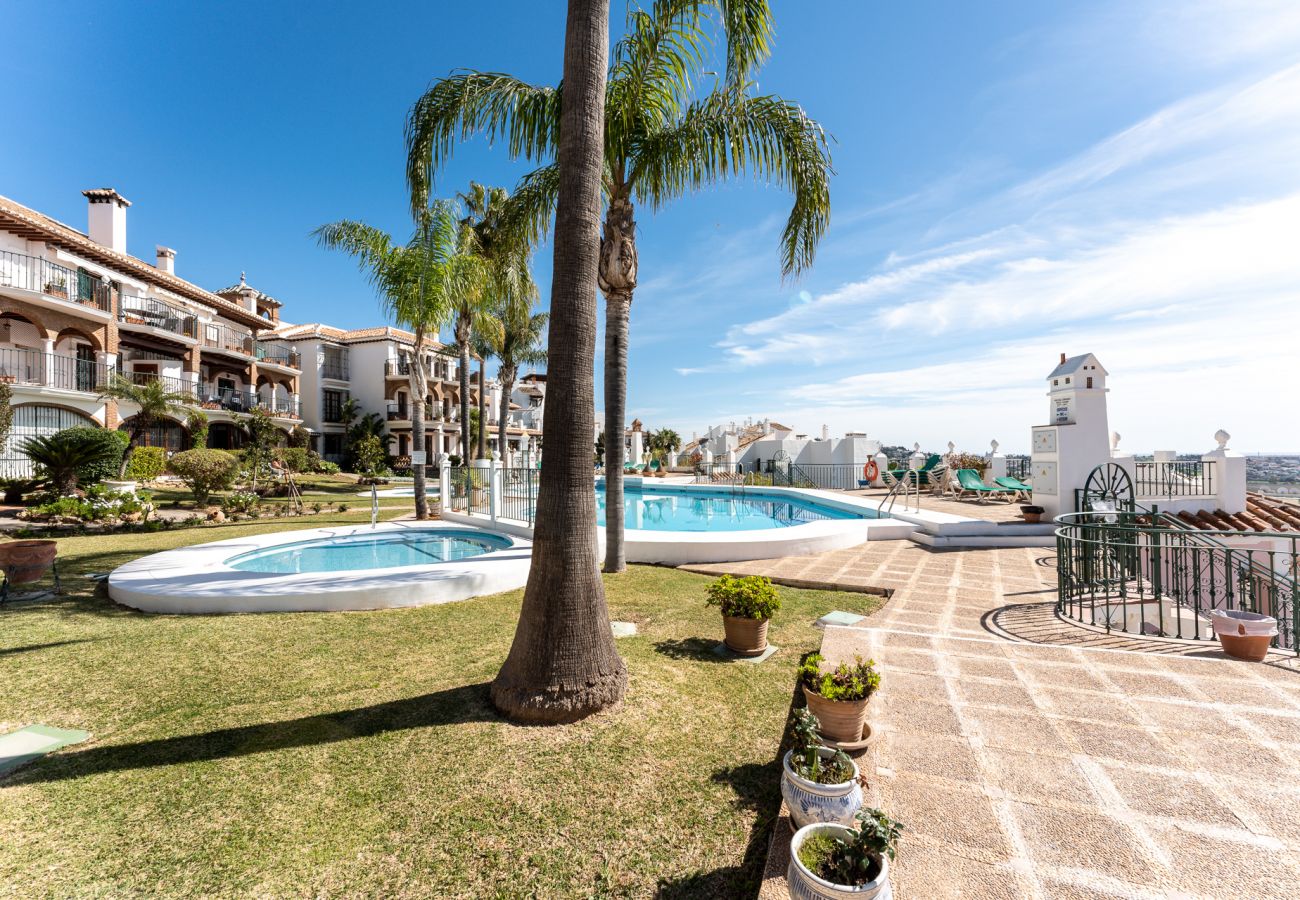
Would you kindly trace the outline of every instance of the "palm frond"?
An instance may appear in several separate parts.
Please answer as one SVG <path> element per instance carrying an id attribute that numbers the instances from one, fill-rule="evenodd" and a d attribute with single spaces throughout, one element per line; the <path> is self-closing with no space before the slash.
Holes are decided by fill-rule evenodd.
<path id="1" fill-rule="evenodd" d="M 738 91 L 717 91 L 689 108 L 675 127 L 647 138 L 637 149 L 631 183 L 639 198 L 656 208 L 677 197 L 733 175 L 749 175 L 793 191 L 794 203 L 781 238 L 782 269 L 785 275 L 798 274 L 812 265 L 819 240 L 829 226 L 830 210 L 829 183 L 833 170 L 826 133 L 797 103 L 773 96 L 750 97 Z"/>
<path id="2" fill-rule="evenodd" d="M 408 113 L 405 130 L 407 154 L 407 178 L 413 212 L 424 207 L 438 172 L 451 157 L 455 143 L 481 133 L 492 143 L 504 136 L 510 157 L 538 161 L 554 157 L 558 145 L 560 114 L 560 89 L 531 85 L 506 74 L 471 72 L 456 73 L 434 82 L 416 102 Z"/>

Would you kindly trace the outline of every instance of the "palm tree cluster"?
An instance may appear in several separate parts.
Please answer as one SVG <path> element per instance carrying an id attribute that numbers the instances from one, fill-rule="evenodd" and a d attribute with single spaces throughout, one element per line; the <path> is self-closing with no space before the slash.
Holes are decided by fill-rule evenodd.
<path id="1" fill-rule="evenodd" d="M 657 210 L 677 198 L 739 174 L 789 189 L 794 201 L 779 243 L 782 274 L 794 275 L 809 267 L 829 222 L 831 165 L 827 135 L 796 103 L 758 92 L 754 77 L 771 52 L 774 22 L 768 0 L 655 0 L 646 7 L 629 3 L 626 34 L 609 52 L 609 0 L 568 0 L 562 90 L 491 72 L 465 71 L 435 81 L 411 108 L 406 122 L 407 176 L 415 233 L 405 246 L 358 222 L 341 222 L 317 230 L 321 243 L 356 255 L 392 317 L 416 333 L 417 355 L 423 338 L 450 327 L 459 355 L 461 451 L 470 458 L 470 355 L 499 359 L 498 447 L 504 452 L 511 389 L 520 367 L 547 363 L 549 411 L 545 421 L 546 466 L 541 469 L 533 538 L 533 560 L 513 647 L 491 690 L 496 707 L 514 717 L 539 722 L 569 722 L 620 702 L 628 677 L 610 633 L 592 526 L 596 513 L 591 483 L 597 286 L 606 299 L 604 433 L 623 434 L 626 402 L 628 319 L 638 279 L 635 203 Z M 436 177 L 460 141 L 476 135 L 504 140 L 508 155 L 537 165 L 511 192 L 474 183 L 454 201 L 431 200 Z M 607 445 L 607 572 L 623 571 L 622 440 Z M 532 309 L 538 293 L 527 268 L 533 246 L 553 230 L 554 263 L 549 317 Z M 651 435 L 651 450 L 666 457 L 682 445 L 677 433 L 664 429 Z M 426 397 L 423 366 L 414 365 L 411 386 L 414 398 Z M 721 75 L 710 71 L 714 33 L 722 35 Z M 416 401 L 413 422 L 417 450 L 423 443 L 423 404 Z M 417 514 L 425 516 L 423 473 L 417 466 Z"/>
<path id="2" fill-rule="evenodd" d="M 606 434 L 622 434 L 625 418 L 629 312 L 638 279 L 635 203 L 647 204 L 654 211 L 676 199 L 734 175 L 746 175 L 787 188 L 795 198 L 779 242 L 783 274 L 795 275 L 812 264 L 819 241 L 829 224 L 831 163 L 827 136 L 796 102 L 758 92 L 753 78 L 772 50 L 773 16 L 765 0 L 657 0 L 647 8 L 630 3 L 625 36 L 614 47 L 603 89 L 602 193 L 605 207 L 596 281 L 606 300 L 604 405 Z M 426 195 L 459 141 L 475 133 L 505 140 L 509 155 L 539 164 L 516 188 L 509 214 L 536 238 L 548 232 L 561 183 L 558 155 L 563 109 L 561 88 L 535 85 L 502 73 L 466 71 L 435 81 L 410 110 L 407 123 L 407 174 L 414 202 Z M 622 475 L 624 447 L 613 440 L 606 458 L 607 572 L 624 570 Z M 724 73 L 710 78 L 710 47 L 715 30 L 725 38 Z"/>

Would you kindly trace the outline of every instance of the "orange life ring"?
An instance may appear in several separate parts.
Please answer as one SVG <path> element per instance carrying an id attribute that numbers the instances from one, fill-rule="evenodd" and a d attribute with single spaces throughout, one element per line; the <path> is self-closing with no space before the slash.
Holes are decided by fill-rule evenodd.
<path id="1" fill-rule="evenodd" d="M 876 481 L 879 476 L 879 470 L 877 464 L 874 460 L 869 460 L 864 466 L 863 472 L 864 480 L 871 482 Z"/>

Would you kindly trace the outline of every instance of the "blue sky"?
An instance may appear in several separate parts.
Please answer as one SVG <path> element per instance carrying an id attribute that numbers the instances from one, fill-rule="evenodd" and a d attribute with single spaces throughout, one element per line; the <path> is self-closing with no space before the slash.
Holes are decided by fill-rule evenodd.
<path id="1" fill-rule="evenodd" d="M 633 308 L 629 413 L 687 434 L 717 421 L 769 416 L 802 430 L 864 430 L 891 443 L 1025 449 L 1030 425 L 1044 418 L 1043 380 L 1059 352 L 1095 352 L 1111 372 L 1111 422 L 1129 449 L 1205 450 L 1221 426 L 1239 450 L 1300 450 L 1300 420 L 1288 391 L 1300 352 L 1300 5 L 1289 0 L 902 4 L 777 0 L 777 49 L 758 87 L 798 101 L 834 135 L 833 221 L 814 270 L 795 283 L 780 280 L 776 239 L 790 200 L 778 189 L 741 181 L 705 191 L 655 215 L 639 212 L 640 286 Z M 178 249 L 177 273 L 212 289 L 231 283 L 246 269 L 250 282 L 285 301 L 285 318 L 363 327 L 379 319 L 373 296 L 349 261 L 317 249 L 306 233 L 325 221 L 355 217 L 404 235 L 402 117 L 430 79 L 462 67 L 504 71 L 553 84 L 561 64 L 562 3 L 50 4 L 20 4 L 8 11 L 9 40 L 0 71 L 13 93 L 0 146 L 0 192 L 84 229 L 83 187 L 115 186 L 130 199 L 129 250 L 148 260 L 158 242 Z M 450 194 L 472 179 L 509 186 L 525 169 L 481 141 L 461 147 L 438 187 Z M 538 249 L 535 273 L 547 294 L 551 247 Z"/>

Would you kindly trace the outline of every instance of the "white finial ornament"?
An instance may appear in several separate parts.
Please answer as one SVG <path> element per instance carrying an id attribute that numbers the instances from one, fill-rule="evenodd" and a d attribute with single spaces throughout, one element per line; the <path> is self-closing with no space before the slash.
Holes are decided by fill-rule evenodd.
<path id="1" fill-rule="evenodd" d="M 1218 445 L 1218 450 L 1227 450 L 1227 443 L 1231 437 L 1229 433 L 1222 429 L 1220 429 L 1215 433 L 1214 437 Z"/>
<path id="2" fill-rule="evenodd" d="M 991 452 L 996 455 L 999 446 L 999 442 L 995 439 L 990 442 Z"/>
<path id="3" fill-rule="evenodd" d="M 953 441 L 949 441 L 947 445 L 949 456 L 955 451 L 955 444 Z"/>
<path id="4" fill-rule="evenodd" d="M 1120 432 L 1114 431 L 1111 436 L 1111 446 L 1112 452 L 1117 452 L 1121 438 Z"/>
<path id="5" fill-rule="evenodd" d="M 918 443 L 914 443 L 914 447 L 913 448 L 914 452 L 920 452 L 920 448 L 919 441 Z"/>

